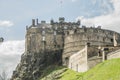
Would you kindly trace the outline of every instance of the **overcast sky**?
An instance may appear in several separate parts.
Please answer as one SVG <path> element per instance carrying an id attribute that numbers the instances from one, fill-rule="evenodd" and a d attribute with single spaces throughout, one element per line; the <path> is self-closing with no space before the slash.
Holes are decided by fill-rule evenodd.
<path id="1" fill-rule="evenodd" d="M 55 19 L 53 20 L 57 21 L 59 17 L 65 17 L 66 19 L 66 21 L 76 21 L 77 19 L 81 19 L 82 25 L 91 26 L 98 26 L 98 25 L 102 26 L 102 28 L 108 29 L 116 31 L 120 33 L 120 0 L 0 0 L 0 36 L 4 37 L 5 41 L 4 43 L 0 45 L 0 55 L 0 69 L 7 68 L 9 72 L 9 73 L 15 68 L 16 64 L 17 63 L 18 63 L 20 59 L 20 55 L 24 52 L 24 43 L 25 31 L 26 25 L 31 25 L 31 21 L 34 17 L 34 19 L 38 18 L 40 23 L 41 20 L 45 20 L 49 23 L 50 19 Z M 7 67 L 10 66 L 10 68 Z"/>

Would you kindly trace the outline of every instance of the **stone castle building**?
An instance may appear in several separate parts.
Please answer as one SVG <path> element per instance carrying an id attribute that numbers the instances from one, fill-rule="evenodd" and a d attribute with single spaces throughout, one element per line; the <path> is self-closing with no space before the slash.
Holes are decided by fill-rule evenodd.
<path id="1" fill-rule="evenodd" d="M 80 27 L 80 23 L 81 24 L 79 20 L 76 22 L 65 22 L 65 21 L 64 17 L 60 17 L 58 22 L 53 21 L 55 20 L 51 20 L 50 23 L 46 23 L 45 21 L 41 21 L 41 23 L 38 22 L 38 19 L 36 19 L 36 22 L 34 18 L 32 21 L 32 25 L 28 26 L 26 26 L 26 34 L 25 41 L 26 39 L 25 46 L 25 52 L 21 57 L 21 61 L 18 65 L 16 69 L 13 73 L 12 79 L 10 80 L 37 80 L 39 76 L 43 75 L 42 74 L 42 71 L 45 67 L 50 65 L 53 64 L 57 64 L 61 65 L 66 66 L 76 71 L 80 72 L 84 72 L 91 68 L 97 64 L 107 59 L 116 58 L 116 57 L 120 57 L 120 34 L 116 32 L 109 30 L 101 29 L 101 26 L 96 27 L 88 27 L 84 26 Z"/>

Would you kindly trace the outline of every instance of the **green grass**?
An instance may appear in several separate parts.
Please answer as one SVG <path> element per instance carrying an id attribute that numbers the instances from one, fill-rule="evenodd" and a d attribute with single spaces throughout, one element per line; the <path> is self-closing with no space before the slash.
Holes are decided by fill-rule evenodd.
<path id="1" fill-rule="evenodd" d="M 53 73 L 58 72 L 60 70 L 64 69 L 65 67 L 62 66 L 58 66 L 58 65 L 51 65 L 51 66 L 49 66 L 45 70 L 43 70 L 43 74 L 41 75 L 40 80 L 44 80 L 44 78 L 45 78 Z M 46 79 L 45 80 L 46 80 Z"/>
<path id="2" fill-rule="evenodd" d="M 65 72 L 62 74 L 62 76 L 61 80 L 120 80 L 120 59 L 111 59 L 113 60 L 109 60 L 99 64 L 90 70 L 84 73 L 81 73 L 75 72 L 69 69 Z"/>
<path id="3" fill-rule="evenodd" d="M 111 59 L 113 60 L 109 60 L 99 64 L 93 68 L 87 71 L 88 72 L 80 73 L 76 72 L 70 69 L 68 69 L 61 74 L 59 75 L 59 79 L 55 79 L 58 80 L 120 80 L 120 59 Z M 63 68 L 59 67 L 58 68 L 53 70 L 52 73 L 59 71 L 65 68 L 61 67 Z M 51 74 L 50 72 L 49 76 Z M 50 80 L 49 78 L 48 80 Z"/>
<path id="4" fill-rule="evenodd" d="M 120 59 L 111 59 L 113 60 L 109 60 L 99 64 L 92 69 L 83 74 L 84 79 L 89 80 L 120 80 Z"/>

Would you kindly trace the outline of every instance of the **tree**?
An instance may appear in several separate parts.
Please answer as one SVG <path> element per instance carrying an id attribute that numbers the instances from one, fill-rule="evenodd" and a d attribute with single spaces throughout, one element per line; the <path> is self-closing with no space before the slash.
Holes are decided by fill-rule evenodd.
<path id="1" fill-rule="evenodd" d="M 7 74 L 4 70 L 0 75 L 0 80 L 9 80 L 7 78 Z"/>

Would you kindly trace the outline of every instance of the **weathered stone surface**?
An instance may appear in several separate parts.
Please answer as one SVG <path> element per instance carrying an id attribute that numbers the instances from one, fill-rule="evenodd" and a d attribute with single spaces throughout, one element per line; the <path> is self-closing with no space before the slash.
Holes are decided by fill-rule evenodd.
<path id="1" fill-rule="evenodd" d="M 59 51 L 47 51 L 49 52 L 41 53 L 34 53 L 28 54 L 24 53 L 21 58 L 21 61 L 16 68 L 16 69 L 13 73 L 12 79 L 10 80 L 36 80 L 41 76 L 43 69 L 44 69 L 48 66 L 52 64 L 58 63 L 59 65 L 60 61 L 58 57 L 57 59 L 58 56 L 61 57 L 58 55 L 57 54 L 57 53 L 60 54 Z"/>
<path id="2" fill-rule="evenodd" d="M 117 50 L 112 52 L 107 55 L 107 59 L 120 58 L 120 49 Z"/>

